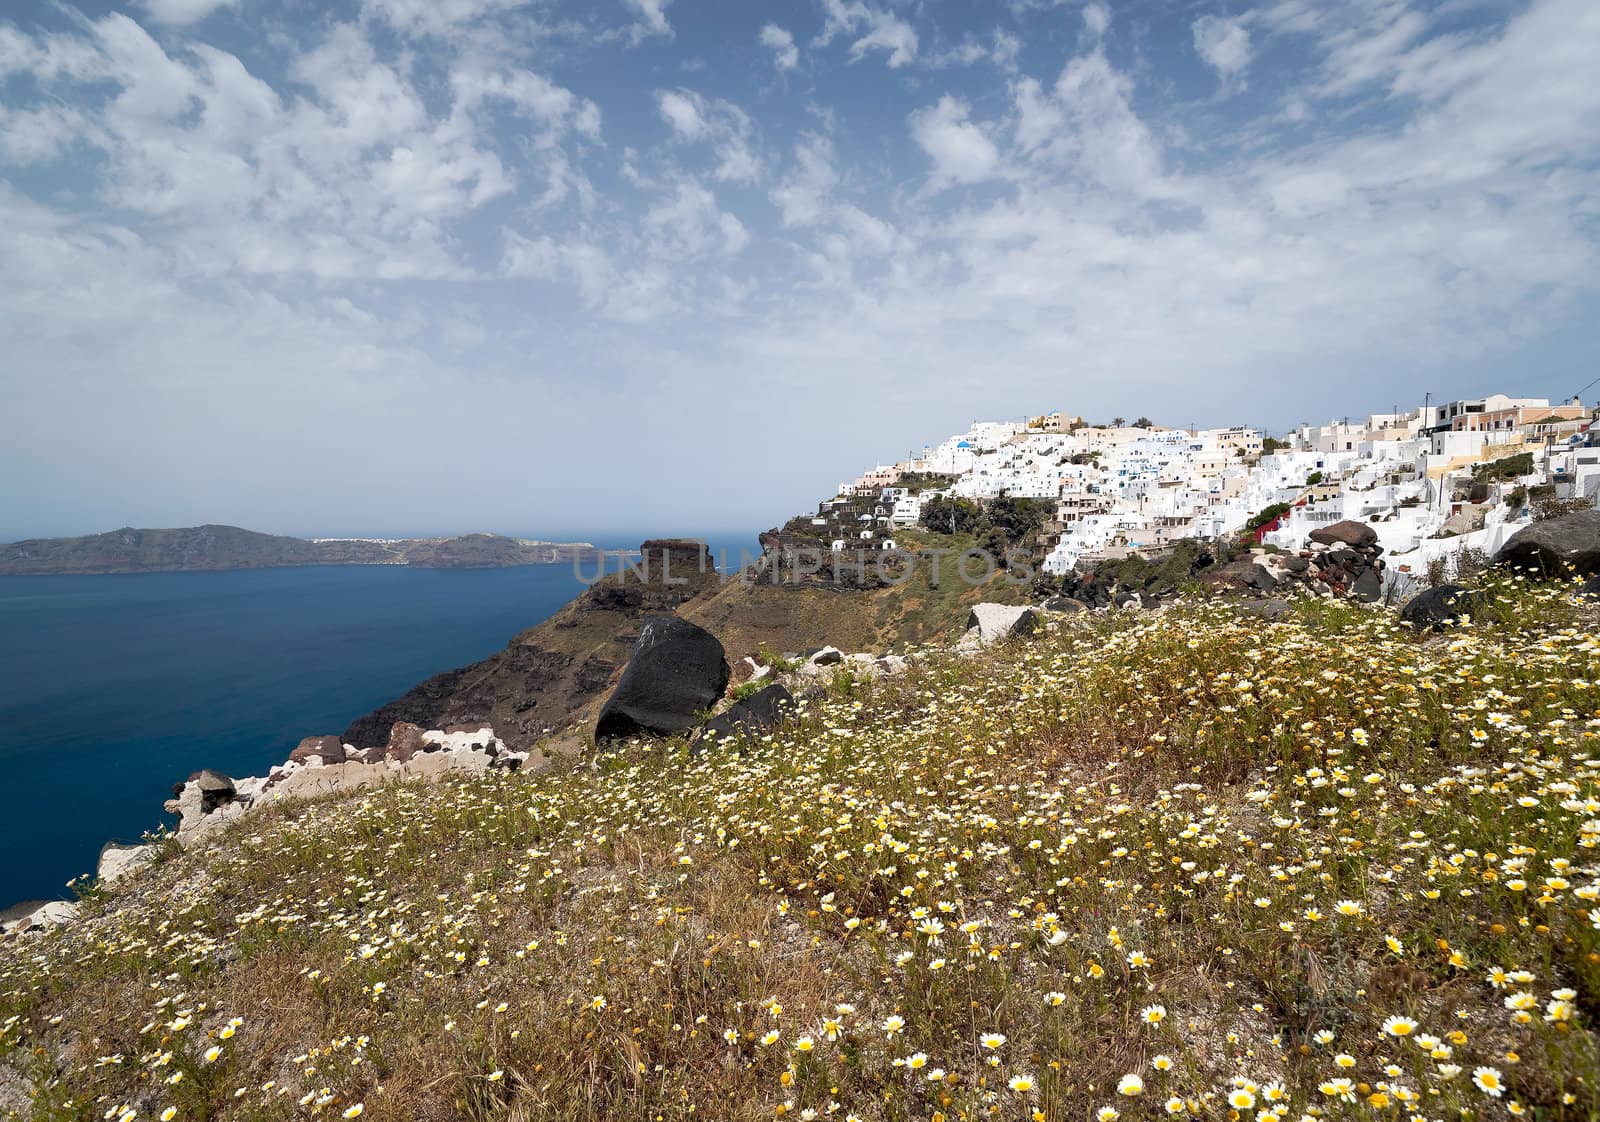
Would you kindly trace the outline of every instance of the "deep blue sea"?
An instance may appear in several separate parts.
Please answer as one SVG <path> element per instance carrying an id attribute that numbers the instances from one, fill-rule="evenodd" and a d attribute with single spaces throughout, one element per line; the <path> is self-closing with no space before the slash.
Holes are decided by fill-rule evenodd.
<path id="1" fill-rule="evenodd" d="M 306 735 L 342 732 L 350 722 L 434 674 L 487 657 L 522 629 L 540 623 L 584 588 L 570 565 L 485 570 L 431 570 L 396 567 L 309 567 L 227 572 L 0 578 L 0 908 L 24 899 L 66 897 L 66 881 L 94 870 L 100 847 L 109 840 L 131 841 L 170 820 L 161 807 L 173 784 L 207 765 L 236 776 L 264 774 Z M 732 556 L 755 543 L 734 542 Z"/>

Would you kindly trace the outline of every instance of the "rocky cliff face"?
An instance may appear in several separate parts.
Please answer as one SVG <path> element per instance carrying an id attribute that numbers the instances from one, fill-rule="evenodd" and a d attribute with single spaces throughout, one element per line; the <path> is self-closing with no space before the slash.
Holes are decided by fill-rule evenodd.
<path id="1" fill-rule="evenodd" d="M 343 740 L 363 747 L 383 743 L 395 721 L 404 721 L 430 728 L 483 722 L 493 726 L 509 746 L 523 750 L 548 735 L 562 731 L 596 707 L 624 667 L 646 616 L 675 613 L 688 602 L 715 594 L 722 581 L 702 544 L 676 540 L 652 540 L 642 544 L 639 564 L 604 576 L 549 620 L 516 636 L 504 650 L 478 663 L 432 677 L 376 711 L 354 722 L 344 733 Z"/>
<path id="2" fill-rule="evenodd" d="M 826 582 L 811 572 L 791 581 L 788 569 L 753 571 L 724 579 L 701 544 L 678 539 L 643 542 L 639 566 L 608 574 L 547 621 L 517 635 L 505 649 L 478 663 L 433 677 L 347 728 L 343 740 L 362 746 L 382 743 L 394 722 L 405 721 L 431 728 L 485 721 L 514 749 L 525 750 L 545 738 L 581 741 L 626 664 L 646 616 L 677 615 L 708 630 L 722 642 L 732 663 L 767 646 L 780 652 L 804 652 L 833 642 L 852 649 L 885 651 L 901 642 L 935 642 L 947 635 L 959 635 L 973 604 L 983 600 L 1026 601 L 1028 586 L 1008 584 L 1000 573 L 984 584 L 969 585 L 955 578 L 948 561 L 938 581 L 930 564 L 915 565 L 904 583 L 870 588 Z M 966 548 L 969 540 L 939 539 L 940 548 Z"/>

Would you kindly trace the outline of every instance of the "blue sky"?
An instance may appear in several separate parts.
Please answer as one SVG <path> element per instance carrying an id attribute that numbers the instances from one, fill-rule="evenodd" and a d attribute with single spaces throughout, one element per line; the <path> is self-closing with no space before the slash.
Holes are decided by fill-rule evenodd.
<path id="1" fill-rule="evenodd" d="M 296 533 L 751 531 L 805 509 L 843 477 L 984 419 L 1046 410 L 1267 427 L 1498 390 L 1561 397 L 1596 376 L 1600 229 L 1600 6 L 1591 1 L 1063 2 L 555 0 L 161 0 L 73 5 L 20 0 L 0 16 L 0 493 L 0 539 L 213 520 Z"/>

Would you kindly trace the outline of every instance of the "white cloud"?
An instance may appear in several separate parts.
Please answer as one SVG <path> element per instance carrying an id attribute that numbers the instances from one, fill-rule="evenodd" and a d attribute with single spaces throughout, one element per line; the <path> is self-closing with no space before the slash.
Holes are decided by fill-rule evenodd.
<path id="1" fill-rule="evenodd" d="M 639 10 L 606 5 L 568 23 L 506 35 L 547 8 L 503 18 L 508 0 L 369 0 L 362 21 L 288 24 L 261 6 L 262 37 L 236 57 L 204 25 L 154 36 L 123 15 L 66 22 L 51 32 L 0 22 L 0 214 L 0 338 L 7 341 L 0 393 L 16 439 L 0 447 L 0 478 L 29 473 L 39 500 L 118 523 L 168 517 L 162 496 L 195 492 L 129 428 L 185 424 L 218 466 L 217 509 L 249 523 L 276 503 L 324 512 L 335 499 L 319 476 L 286 492 L 260 467 L 286 458 L 253 430 L 319 434 L 374 423 L 413 436 L 334 461 L 350 494 L 446 520 L 500 465 L 474 447 L 420 466 L 413 452 L 441 416 L 473 416 L 502 449 L 537 414 L 551 455 L 582 456 L 603 416 L 608 440 L 712 427 L 729 435 L 695 464 L 709 477 L 763 457 L 804 465 L 725 518 L 780 520 L 840 469 L 804 453 L 820 425 L 866 460 L 984 413 L 1016 412 L 1068 392 L 1074 409 L 1262 422 L 1406 397 L 1408 389 L 1524 389 L 1553 366 L 1547 349 L 1585 331 L 1600 298 L 1599 8 L 1585 0 L 1531 0 L 1512 11 L 1457 4 L 1449 17 L 1395 0 L 1273 0 L 1238 17 L 1245 41 L 1198 34 L 1189 16 L 1159 15 L 1161 36 L 1089 26 L 1073 56 L 1049 58 L 1050 32 L 1086 8 L 1014 0 L 1026 52 L 939 31 L 940 5 L 834 0 L 821 8 L 832 51 L 807 54 L 819 91 L 800 100 L 766 88 L 740 106 L 715 66 L 679 88 L 681 41 L 639 58 L 621 49 L 650 26 Z M 597 464 L 580 491 L 493 491 L 528 519 L 482 507 L 487 525 L 536 531 L 559 508 L 578 526 L 599 497 L 619 509 L 689 510 L 664 481 Z M 1271 104 L 1189 102 L 1152 80 L 1205 44 L 1221 77 L 1272 91 Z M 851 71 L 847 97 L 827 76 L 867 53 L 902 68 L 986 61 L 1016 70 L 973 69 L 944 99 L 923 73 Z M 781 424 L 750 423 L 773 399 L 724 392 L 751 369 L 784 389 Z M 898 20 L 924 44 L 872 38 Z M 45 438 L 70 422 L 84 438 L 63 449 Z M 0 513 L 15 524 L 26 500 L 6 491 Z"/>
<path id="2" fill-rule="evenodd" d="M 671 38 L 674 32 L 666 16 L 666 9 L 672 0 L 622 0 L 624 7 L 636 14 L 637 20 L 635 26 L 638 37 L 658 36 Z"/>
<path id="3" fill-rule="evenodd" d="M 708 98 L 687 89 L 657 91 L 658 111 L 677 137 L 689 142 L 707 140 L 712 143 L 717 162 L 713 174 L 714 179 L 724 182 L 751 183 L 761 176 L 761 163 L 753 148 L 753 128 L 748 114 L 727 100 Z"/>
<path id="4" fill-rule="evenodd" d="M 1243 85 L 1242 76 L 1252 57 L 1252 52 L 1249 33 L 1241 22 L 1207 14 L 1194 21 L 1192 31 L 1195 48 L 1203 60 L 1216 71 L 1225 84 Z"/>
<path id="5" fill-rule="evenodd" d="M 489 16 L 526 7 L 531 0 L 361 0 L 361 11 L 367 16 L 383 20 L 401 32 L 442 35 Z"/>
<path id="6" fill-rule="evenodd" d="M 985 61 L 1006 70 L 1014 70 L 1022 45 L 1021 39 L 1008 31 L 997 29 L 991 33 L 987 42 L 968 34 L 956 45 L 927 54 L 923 59 L 924 65 L 935 68 L 971 65 Z"/>
<path id="7" fill-rule="evenodd" d="M 1082 17 L 1086 31 L 1092 37 L 1097 39 L 1103 36 L 1109 28 L 1111 17 L 1110 11 L 1103 3 L 1093 2 L 1085 5 L 1082 12 Z"/>
<path id="8" fill-rule="evenodd" d="M 388 277 L 458 275 L 464 270 L 443 225 L 515 190 L 517 181 L 477 119 L 491 107 L 537 122 L 533 150 L 545 152 L 546 206 L 562 199 L 593 197 L 591 188 L 558 147 L 569 137 L 598 138 L 599 107 L 530 71 L 461 66 L 449 75 L 450 104 L 431 110 L 405 73 L 380 58 L 357 26 L 336 24 L 322 41 L 293 60 L 283 93 L 253 74 L 233 55 L 202 43 L 171 56 L 135 22 L 114 14 L 88 25 L 82 37 L 36 40 L 25 63 L 50 97 L 37 108 L 0 112 L 0 152 L 10 159 L 51 160 L 73 145 L 100 152 L 105 170 L 94 186 L 100 201 L 133 214 L 182 223 L 188 234 L 185 252 L 188 267 L 210 273 L 309 274 L 330 279 L 365 274 Z M 85 96 L 95 111 L 66 113 L 60 104 Z"/>
<path id="9" fill-rule="evenodd" d="M 528 70 L 478 69 L 463 65 L 452 72 L 450 82 L 458 110 L 471 110 L 484 103 L 502 102 L 546 127 L 537 140 L 542 147 L 558 143 L 570 131 L 592 140 L 599 140 L 602 115 L 599 106 L 589 99 L 580 97 L 543 76 Z"/>
<path id="10" fill-rule="evenodd" d="M 658 109 L 662 116 L 673 129 L 681 135 L 693 139 L 705 134 L 706 124 L 700 113 L 696 99 L 686 93 L 668 90 L 657 93 Z"/>
<path id="11" fill-rule="evenodd" d="M 1087 182 L 1142 198 L 1174 196 L 1179 190 L 1166 174 L 1161 150 L 1149 127 L 1132 108 L 1133 79 L 1112 65 L 1099 49 L 1070 60 L 1049 92 L 1035 81 L 1027 79 L 1013 87 L 1016 113 L 1015 129 L 1020 150 L 1034 160 L 1067 171 Z"/>
<path id="12" fill-rule="evenodd" d="M 998 160 L 998 152 L 995 145 L 981 127 L 969 120 L 970 108 L 963 100 L 945 95 L 932 107 L 913 114 L 910 119 L 911 135 L 933 162 L 935 181 L 941 183 L 971 184 L 985 180 L 994 173 Z"/>
<path id="13" fill-rule="evenodd" d="M 771 192 L 772 199 L 780 211 L 782 225 L 786 227 L 805 226 L 816 223 L 828 209 L 832 192 L 840 180 L 834 165 L 834 149 L 828 137 L 812 134 L 803 138 L 795 147 L 795 166 Z"/>
<path id="14" fill-rule="evenodd" d="M 138 0 L 140 6 L 149 13 L 152 19 L 159 23 L 174 26 L 184 26 L 197 22 L 220 8 L 234 6 L 238 0 Z"/>
<path id="15" fill-rule="evenodd" d="M 799 60 L 799 52 L 791 33 L 778 25 L 770 23 L 762 27 L 759 37 L 759 42 L 774 52 L 774 65 L 780 70 L 785 71 L 795 69 Z"/>
<path id="16" fill-rule="evenodd" d="M 918 48 L 918 36 L 908 23 L 895 17 L 887 15 L 874 23 L 868 33 L 853 43 L 851 49 L 851 60 L 860 60 L 868 51 L 879 50 L 888 53 L 887 64 L 890 68 L 897 68 L 909 64 L 916 56 Z"/>
<path id="17" fill-rule="evenodd" d="M 1323 67 L 1324 79 L 1318 90 L 1324 96 L 1348 94 L 1372 83 L 1384 81 L 1393 73 L 1401 56 L 1426 32 L 1428 21 L 1424 13 L 1385 3 L 1374 10 L 1359 4 L 1345 11 L 1351 22 L 1328 33 L 1322 41 L 1327 54 Z"/>
<path id="18" fill-rule="evenodd" d="M 818 45 L 825 45 L 841 34 L 853 37 L 849 54 L 851 61 L 858 61 L 870 51 L 881 51 L 887 54 L 886 64 L 892 69 L 905 66 L 916 60 L 919 44 L 917 32 L 909 23 L 889 11 L 855 0 L 821 0 L 824 13 L 824 26 L 816 41 Z"/>
<path id="19" fill-rule="evenodd" d="M 712 192 L 694 180 L 684 180 L 668 195 L 660 199 L 645 212 L 643 226 L 654 239 L 654 249 L 659 255 L 676 260 L 692 259 L 708 255 L 733 255 L 743 249 L 748 241 L 748 233 L 737 217 L 720 209 Z"/>

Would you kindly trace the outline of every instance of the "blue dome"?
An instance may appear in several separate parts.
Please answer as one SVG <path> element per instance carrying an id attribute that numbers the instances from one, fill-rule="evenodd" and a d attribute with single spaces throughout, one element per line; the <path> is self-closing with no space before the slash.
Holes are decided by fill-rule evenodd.
<path id="1" fill-rule="evenodd" d="M 968 448 L 972 447 L 970 443 L 966 441 L 959 441 L 956 447 L 959 449 L 964 448 Z"/>

